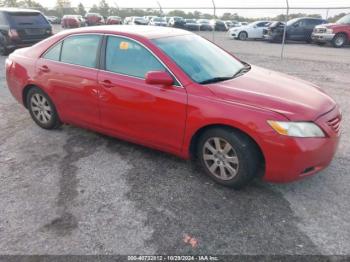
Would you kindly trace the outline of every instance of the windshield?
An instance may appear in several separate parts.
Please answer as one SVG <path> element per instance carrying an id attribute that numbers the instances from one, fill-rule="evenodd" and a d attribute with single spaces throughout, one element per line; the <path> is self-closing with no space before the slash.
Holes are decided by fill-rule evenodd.
<path id="1" fill-rule="evenodd" d="M 339 24 L 350 24 L 350 14 L 349 14 L 345 16 L 340 19 L 335 23 Z"/>
<path id="2" fill-rule="evenodd" d="M 185 19 L 186 23 L 196 23 L 196 21 L 191 19 L 186 19 L 186 21 Z"/>
<path id="3" fill-rule="evenodd" d="M 299 20 L 299 18 L 295 18 L 291 20 L 290 19 L 287 23 L 287 26 L 289 26 L 295 23 L 295 22 Z"/>
<path id="4" fill-rule="evenodd" d="M 198 83 L 209 82 L 210 79 L 220 79 L 225 80 L 225 78 L 232 78 L 240 71 L 244 68 L 244 65 L 239 61 L 212 43 L 197 35 L 184 35 L 180 36 L 155 39 L 152 41 L 165 53 L 194 81 Z"/>

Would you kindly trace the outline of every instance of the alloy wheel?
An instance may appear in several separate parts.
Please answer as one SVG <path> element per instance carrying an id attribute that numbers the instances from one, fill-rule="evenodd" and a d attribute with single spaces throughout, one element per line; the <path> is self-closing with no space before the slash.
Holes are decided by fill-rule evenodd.
<path id="1" fill-rule="evenodd" d="M 216 137 L 212 137 L 207 140 L 204 144 L 202 152 L 203 156 L 202 156 L 206 166 L 212 175 L 213 175 L 219 179 L 224 180 L 230 180 L 236 176 L 238 172 L 239 166 L 239 161 L 236 152 L 233 147 L 229 142 L 222 138 Z"/>
<path id="2" fill-rule="evenodd" d="M 33 95 L 30 100 L 31 105 L 31 109 L 35 118 L 41 123 L 44 124 L 46 124 L 51 120 L 52 116 L 52 109 L 48 101 L 43 95 L 37 93 Z"/>
<path id="3" fill-rule="evenodd" d="M 334 41 L 336 46 L 342 46 L 344 44 L 345 40 L 343 36 L 341 35 L 340 35 L 336 37 Z"/>

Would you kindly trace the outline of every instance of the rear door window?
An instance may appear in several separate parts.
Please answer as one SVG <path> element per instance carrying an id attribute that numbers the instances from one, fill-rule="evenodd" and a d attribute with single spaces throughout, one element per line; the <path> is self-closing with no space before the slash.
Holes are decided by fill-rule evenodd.
<path id="1" fill-rule="evenodd" d="M 9 20 L 10 20 L 13 25 L 21 27 L 26 26 L 41 26 L 50 24 L 48 22 L 42 14 L 40 13 L 32 12 L 34 13 L 28 12 L 16 12 L 12 13 L 8 13 Z"/>
<path id="2" fill-rule="evenodd" d="M 78 65 L 92 68 L 96 68 L 97 64 L 97 56 L 102 36 L 98 35 L 78 35 L 76 36 L 72 36 L 64 40 L 61 53 L 61 61 L 70 64 Z"/>

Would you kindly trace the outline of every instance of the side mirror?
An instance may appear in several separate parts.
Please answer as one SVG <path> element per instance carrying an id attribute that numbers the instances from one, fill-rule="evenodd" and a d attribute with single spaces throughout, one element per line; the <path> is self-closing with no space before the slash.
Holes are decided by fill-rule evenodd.
<path id="1" fill-rule="evenodd" d="M 147 84 L 154 85 L 158 85 L 169 86 L 173 85 L 174 81 L 172 77 L 169 74 L 169 73 L 162 71 L 151 71 L 147 73 L 145 77 L 145 81 Z"/>

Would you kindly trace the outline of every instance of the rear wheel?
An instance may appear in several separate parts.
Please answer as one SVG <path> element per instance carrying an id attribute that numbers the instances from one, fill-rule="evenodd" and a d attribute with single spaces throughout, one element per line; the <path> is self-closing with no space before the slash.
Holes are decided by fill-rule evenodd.
<path id="1" fill-rule="evenodd" d="M 259 151 L 253 141 L 247 136 L 237 131 L 225 128 L 215 128 L 207 131 L 200 137 L 197 149 L 197 155 L 203 168 L 211 178 L 220 184 L 238 189 L 239 189 L 247 185 L 253 178 L 257 176 L 262 161 L 260 156 Z"/>
<path id="2" fill-rule="evenodd" d="M 0 55 L 3 56 L 7 56 L 9 53 L 9 51 L 4 44 L 0 43 Z"/>
<path id="3" fill-rule="evenodd" d="M 240 32 L 238 37 L 240 41 L 241 40 L 244 41 L 248 39 L 248 35 L 247 32 Z"/>
<path id="4" fill-rule="evenodd" d="M 37 87 L 33 87 L 28 91 L 26 103 L 31 116 L 35 123 L 41 127 L 45 129 L 55 129 L 61 126 L 62 124 L 60 120 L 55 107 L 53 103 L 46 93 Z"/>
<path id="5" fill-rule="evenodd" d="M 346 44 L 347 40 L 347 36 L 345 34 L 341 33 L 340 33 L 336 35 L 335 36 L 332 41 L 333 46 L 337 48 L 343 47 Z"/>

